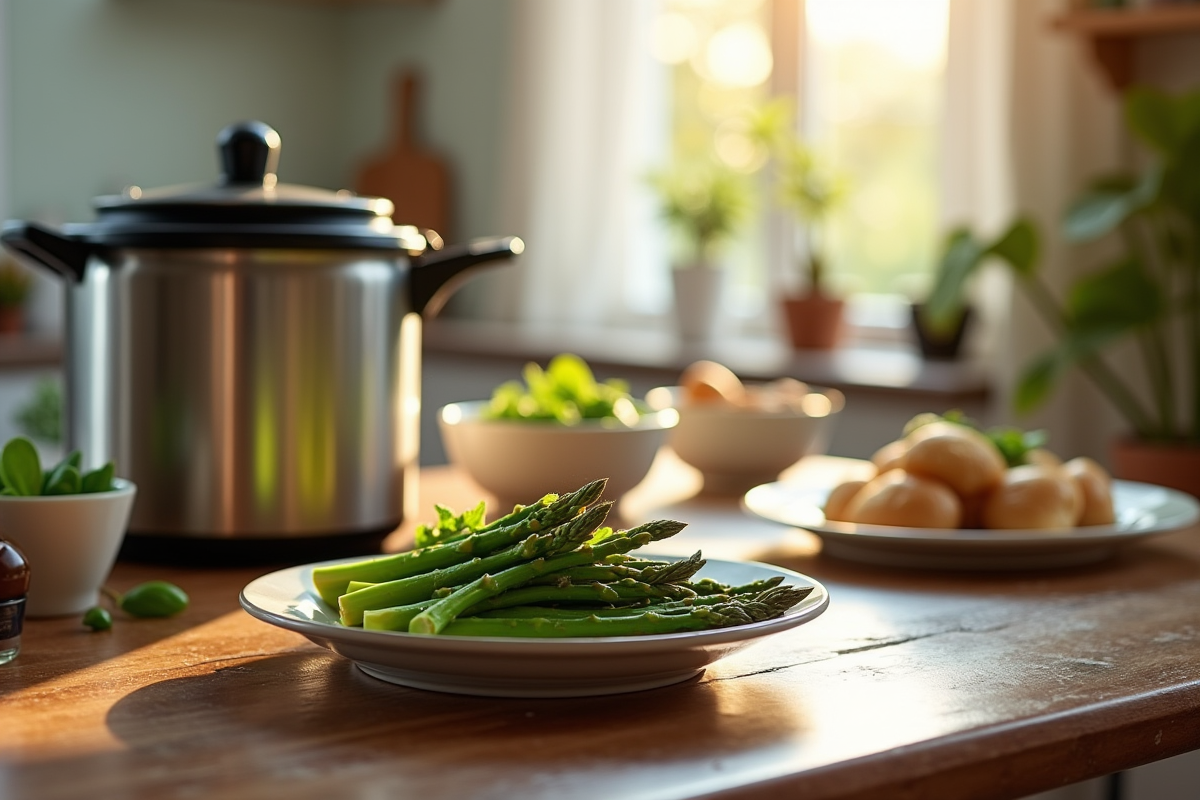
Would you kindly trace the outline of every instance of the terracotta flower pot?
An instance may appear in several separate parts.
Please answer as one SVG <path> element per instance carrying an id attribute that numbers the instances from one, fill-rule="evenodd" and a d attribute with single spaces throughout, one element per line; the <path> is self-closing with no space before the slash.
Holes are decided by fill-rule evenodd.
<path id="1" fill-rule="evenodd" d="M 9 333 L 18 333 L 23 330 L 24 324 L 24 309 L 19 306 L 0 306 L 0 334 Z"/>
<path id="2" fill-rule="evenodd" d="M 806 295 L 797 297 L 786 298 L 782 301 L 784 313 L 792 346 L 798 349 L 817 349 L 826 350 L 835 348 L 840 344 L 843 326 L 843 300 L 821 295 Z"/>
<path id="3" fill-rule="evenodd" d="M 1132 437 L 1121 437 L 1112 444 L 1110 452 L 1114 476 L 1121 479 L 1149 483 L 1176 489 L 1200 498 L 1200 446 L 1195 444 L 1151 442 Z"/>

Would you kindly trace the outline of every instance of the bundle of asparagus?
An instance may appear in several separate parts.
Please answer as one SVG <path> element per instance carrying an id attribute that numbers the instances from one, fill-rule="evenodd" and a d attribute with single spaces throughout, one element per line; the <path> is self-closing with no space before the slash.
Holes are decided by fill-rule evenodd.
<path id="1" fill-rule="evenodd" d="M 436 525 L 418 527 L 415 549 L 363 561 L 316 567 L 311 578 L 322 600 L 339 610 L 341 624 L 367 629 L 455 635 L 547 638 L 641 635 L 725 627 L 778 617 L 813 591 L 811 586 L 783 586 L 781 577 L 734 587 L 705 578 L 693 580 L 705 563 L 700 553 L 678 561 L 641 559 L 629 554 L 639 547 L 676 535 L 685 523 L 661 519 L 621 531 L 603 525 L 612 504 L 600 501 L 606 481 L 600 478 L 566 495 L 549 494 L 485 525 L 485 504 L 458 515 L 439 505 Z"/>

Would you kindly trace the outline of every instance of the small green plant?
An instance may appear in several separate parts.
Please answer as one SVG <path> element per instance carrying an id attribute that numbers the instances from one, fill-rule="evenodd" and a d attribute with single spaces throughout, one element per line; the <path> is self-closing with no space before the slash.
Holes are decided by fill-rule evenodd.
<path id="1" fill-rule="evenodd" d="M 97 469 L 85 472 L 81 468 L 81 454 L 76 450 L 49 469 L 43 470 L 38 452 L 32 441 L 24 437 L 15 437 L 6 443 L 0 454 L 0 495 L 13 496 L 37 496 L 60 495 L 113 491 L 114 465 L 110 462 Z"/>
<path id="2" fill-rule="evenodd" d="M 718 162 L 681 165 L 651 173 L 648 180 L 659 196 L 662 216 L 683 241 L 686 256 L 679 264 L 708 264 L 718 249 L 734 235 L 748 217 L 751 207 L 750 190 L 745 176 Z"/>
<path id="3" fill-rule="evenodd" d="M 849 192 L 849 182 L 824 159 L 800 136 L 794 132 L 793 113 L 790 105 L 782 100 L 767 104 L 752 115 L 749 125 L 750 138 L 766 149 L 774 166 L 777 197 L 782 206 L 791 210 L 803 228 L 808 248 L 808 257 L 804 270 L 809 294 L 826 295 L 828 288 L 825 252 L 825 227 L 832 215 L 842 208 Z"/>
<path id="4" fill-rule="evenodd" d="M 1033 223 L 1025 219 L 1019 219 L 992 241 L 981 240 L 966 225 L 954 229 L 946 237 L 930 293 L 922 307 L 922 320 L 933 331 L 943 333 L 953 328 L 965 310 L 967 303 L 967 289 L 970 278 L 982 265 L 990 260 L 1004 262 L 1014 270 L 1017 275 L 1035 280 L 1035 262 L 1038 252 L 1038 235 Z"/>
<path id="5" fill-rule="evenodd" d="M 524 383 L 510 380 L 496 388 L 484 414 L 484 418 L 552 421 L 568 425 L 576 424 L 585 419 L 614 419 L 630 426 L 635 425 L 645 406 L 630 396 L 628 383 L 615 379 L 598 382 L 585 360 L 573 354 L 561 354 L 553 357 L 544 371 L 537 363 L 529 362 L 523 370 Z"/>

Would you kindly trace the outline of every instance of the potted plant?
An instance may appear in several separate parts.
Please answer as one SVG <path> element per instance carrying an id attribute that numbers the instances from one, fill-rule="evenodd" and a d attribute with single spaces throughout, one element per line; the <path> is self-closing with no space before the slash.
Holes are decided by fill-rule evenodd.
<path id="1" fill-rule="evenodd" d="M 1037 246 L 1036 231 L 1026 220 L 1018 220 L 992 242 L 981 242 L 967 226 L 961 226 L 947 234 L 929 293 L 923 302 L 913 302 L 911 306 L 911 322 L 922 356 L 934 359 L 957 358 L 973 313 L 967 293 L 969 279 L 982 263 L 990 259 L 1005 261 L 1019 274 L 1030 273 Z"/>
<path id="2" fill-rule="evenodd" d="M 1056 331 L 1056 344 L 1031 362 L 1020 377 L 1014 399 L 1017 412 L 1028 412 L 1046 400 L 1067 368 L 1078 367 L 1121 414 L 1130 431 L 1115 442 L 1111 454 L 1116 476 L 1170 486 L 1200 495 L 1200 182 L 1200 91 L 1174 96 L 1148 89 L 1134 89 L 1125 96 L 1125 118 L 1131 130 L 1152 152 L 1154 159 L 1141 175 L 1109 177 L 1093 182 L 1069 208 L 1062 229 L 1069 240 L 1083 242 L 1118 233 L 1125 248 L 1113 261 L 1074 280 L 1061 302 L 1036 275 L 1036 231 L 1030 223 L 1019 219 L 995 244 L 974 243 L 980 258 L 964 259 L 955 280 L 963 279 L 989 254 L 1000 255 L 1014 268 L 1037 313 Z M 1131 342 L 1136 356 L 1116 370 L 1102 355 L 1112 346 Z"/>
<path id="3" fill-rule="evenodd" d="M 802 261 L 800 287 L 786 287 L 782 304 L 792 345 L 798 348 L 831 349 L 840 342 L 844 301 L 833 292 L 828 282 L 825 246 L 828 220 L 844 203 L 848 187 L 845 178 L 830 167 L 802 138 L 791 133 L 791 111 L 788 105 L 778 101 L 768 104 L 753 117 L 749 126 L 751 138 L 766 147 L 773 165 L 778 199 L 781 205 L 794 213 L 805 235 L 807 252 Z"/>
<path id="4" fill-rule="evenodd" d="M 714 332 L 723 274 L 718 259 L 721 247 L 727 243 L 746 219 L 750 208 L 750 195 L 745 176 L 716 161 L 678 165 L 652 173 L 648 181 L 658 195 L 662 216 L 676 235 L 679 254 L 673 259 L 672 278 L 679 329 L 684 339 L 706 339 Z"/>
<path id="5" fill-rule="evenodd" d="M 32 277 L 11 258 L 5 257 L 0 260 L 0 334 L 21 332 L 24 325 L 24 306 L 32 286 Z"/>

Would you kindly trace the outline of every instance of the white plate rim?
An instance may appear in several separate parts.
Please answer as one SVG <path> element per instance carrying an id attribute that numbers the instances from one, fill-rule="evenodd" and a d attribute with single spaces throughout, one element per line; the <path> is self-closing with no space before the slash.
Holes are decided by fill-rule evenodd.
<path id="1" fill-rule="evenodd" d="M 1117 524 L 1054 530 L 933 529 L 861 524 L 827 521 L 819 505 L 834 486 L 803 485 L 780 481 L 755 486 L 743 496 L 742 504 L 745 509 L 761 518 L 824 535 L 853 540 L 885 539 L 896 543 L 953 544 L 966 549 L 1007 544 L 1052 548 L 1071 546 L 1089 547 L 1099 544 L 1116 544 L 1133 539 L 1175 531 L 1195 523 L 1200 517 L 1200 500 L 1180 491 L 1157 485 L 1117 479 L 1113 481 L 1114 502 L 1118 519 Z M 784 513 L 772 497 L 782 494 L 808 499 Z M 1147 497 L 1159 499 L 1157 505 L 1136 502 Z"/>
<path id="2" fill-rule="evenodd" d="M 757 562 L 708 559 L 698 576 L 719 578 L 724 568 L 750 569 L 764 577 L 781 574 L 785 580 L 815 587 L 809 595 L 779 618 L 743 625 L 709 630 L 635 636 L 538 639 L 513 637 L 466 637 L 365 630 L 301 617 L 278 607 L 279 600 L 270 603 L 266 589 L 273 588 L 282 595 L 282 602 L 315 603 L 326 615 L 335 613 L 316 594 L 308 578 L 316 566 L 361 561 L 363 556 L 299 565 L 278 570 L 254 579 L 241 592 L 239 600 L 244 611 L 261 621 L 299 633 L 324 646 L 326 642 L 340 642 L 377 647 L 390 650 L 467 655 L 518 653 L 524 656 L 585 656 L 601 648 L 608 655 L 648 655 L 685 648 L 703 648 L 755 639 L 796 627 L 817 617 L 828 608 L 830 597 L 825 586 L 811 577 L 779 566 Z M 655 560 L 675 560 L 684 556 L 653 554 Z"/>

